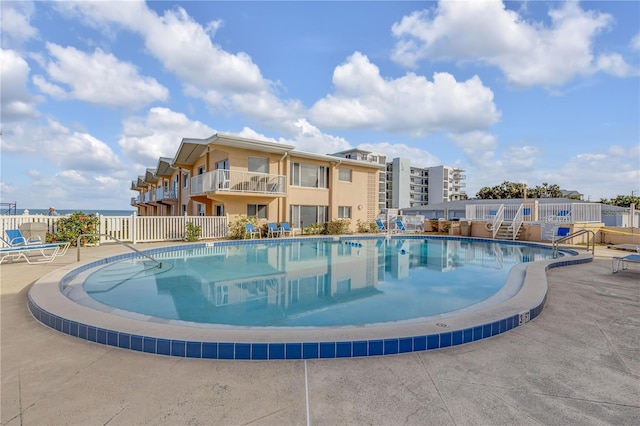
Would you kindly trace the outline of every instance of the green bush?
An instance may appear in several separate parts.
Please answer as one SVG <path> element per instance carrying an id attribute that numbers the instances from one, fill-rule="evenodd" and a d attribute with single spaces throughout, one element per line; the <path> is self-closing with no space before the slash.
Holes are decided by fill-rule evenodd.
<path id="1" fill-rule="evenodd" d="M 186 225 L 185 236 L 185 240 L 189 242 L 195 242 L 199 240 L 201 232 L 201 226 L 193 224 L 192 222 L 187 222 Z"/>
<path id="2" fill-rule="evenodd" d="M 303 234 L 312 235 L 320 234 L 324 229 L 320 224 L 316 223 L 312 223 L 310 226 L 303 228 Z"/>
<path id="3" fill-rule="evenodd" d="M 350 219 L 337 219 L 337 220 L 326 222 L 324 224 L 323 230 L 322 234 L 337 235 L 344 234 L 349 231 L 350 223 Z"/>
<path id="4" fill-rule="evenodd" d="M 358 234 L 359 233 L 378 233 L 379 229 L 375 222 L 367 222 L 363 221 L 359 218 L 356 225 Z"/>
<path id="5" fill-rule="evenodd" d="M 258 228 L 258 220 L 256 216 L 248 217 L 241 214 L 238 219 L 229 225 L 229 239 L 243 239 L 246 237 L 246 233 L 245 224 L 252 223 L 257 230 Z"/>
<path id="6" fill-rule="evenodd" d="M 47 236 L 48 239 L 53 238 L 57 241 L 69 241 L 73 246 L 77 245 L 78 237 L 82 234 L 99 234 L 99 221 L 98 217 L 91 213 L 86 215 L 81 211 L 77 211 L 68 216 L 59 218 L 56 224 L 56 232 L 54 237 Z M 99 238 L 98 236 L 87 236 L 82 238 L 80 243 L 82 247 L 87 243 L 94 243 L 98 242 Z"/>

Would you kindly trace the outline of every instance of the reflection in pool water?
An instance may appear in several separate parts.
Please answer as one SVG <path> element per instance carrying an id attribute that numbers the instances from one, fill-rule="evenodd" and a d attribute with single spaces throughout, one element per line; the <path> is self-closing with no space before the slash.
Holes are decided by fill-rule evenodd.
<path id="1" fill-rule="evenodd" d="M 84 282 L 85 291 L 101 303 L 124 310 L 162 318 L 201 323 L 255 326 L 345 326 L 408 320 L 436 315 L 461 309 L 480 302 L 494 295 L 502 288 L 512 266 L 520 263 L 551 258 L 551 250 L 543 247 L 470 240 L 427 239 L 423 240 L 370 239 L 347 241 L 320 241 L 316 240 L 217 246 L 167 252 L 162 254 L 163 269 L 152 268 L 145 259 L 132 259 L 109 264 L 91 274 Z"/>

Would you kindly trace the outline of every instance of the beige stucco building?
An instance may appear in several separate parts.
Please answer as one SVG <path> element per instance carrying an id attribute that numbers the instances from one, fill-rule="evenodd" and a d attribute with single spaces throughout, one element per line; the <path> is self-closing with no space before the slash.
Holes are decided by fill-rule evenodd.
<path id="1" fill-rule="evenodd" d="M 241 215 L 254 216 L 265 222 L 290 222 L 294 228 L 303 228 L 315 223 L 321 223 L 342 218 L 350 219 L 353 230 L 358 220 L 372 222 L 378 213 L 378 176 L 384 165 L 295 150 L 294 146 L 224 134 L 215 134 L 207 139 L 183 139 L 173 159 L 160 158 L 156 168 L 146 170 L 145 174 L 132 183 L 131 189 L 140 193 L 131 200 L 139 215 L 152 216 L 189 215 L 228 216 L 231 222 Z"/>

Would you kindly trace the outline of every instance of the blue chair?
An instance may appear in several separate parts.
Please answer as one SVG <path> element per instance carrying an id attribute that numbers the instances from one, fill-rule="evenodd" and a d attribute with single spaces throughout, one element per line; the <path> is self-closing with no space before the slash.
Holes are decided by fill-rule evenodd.
<path id="1" fill-rule="evenodd" d="M 567 236 L 570 234 L 571 228 L 567 227 L 559 227 L 556 231 L 556 233 L 553 237 L 552 241 L 555 241 Z"/>
<path id="2" fill-rule="evenodd" d="M 267 237 L 272 237 L 276 236 L 276 237 L 281 235 L 280 230 L 277 225 L 276 223 L 268 223 L 267 226 Z"/>
<path id="3" fill-rule="evenodd" d="M 253 224 L 251 223 L 246 223 L 245 226 L 245 239 L 247 236 L 252 239 L 255 235 L 258 239 L 260 236 L 260 231 L 256 230 Z"/>
<path id="4" fill-rule="evenodd" d="M 395 223 L 396 223 L 396 230 L 399 232 L 405 232 L 407 231 L 405 226 L 402 221 L 403 220 L 397 219 Z"/>
<path id="5" fill-rule="evenodd" d="M 288 233 L 291 237 L 292 236 L 294 235 L 293 231 L 290 227 L 289 223 L 287 222 L 281 222 L 280 225 L 280 232 L 282 236 L 284 236 Z"/>
<path id="6" fill-rule="evenodd" d="M 9 240 L 10 246 L 15 246 L 31 244 L 42 244 L 43 242 L 39 237 L 26 239 L 23 235 L 20 229 L 8 229 L 4 231 Z"/>
<path id="7" fill-rule="evenodd" d="M 387 230 L 387 229 L 384 224 L 380 219 L 376 219 L 375 222 L 381 233 L 382 232 L 386 232 Z"/>

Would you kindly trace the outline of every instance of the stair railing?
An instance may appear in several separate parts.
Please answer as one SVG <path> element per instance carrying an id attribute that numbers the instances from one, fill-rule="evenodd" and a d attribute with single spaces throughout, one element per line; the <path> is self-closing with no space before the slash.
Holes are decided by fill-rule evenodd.
<path id="1" fill-rule="evenodd" d="M 81 246 L 80 242 L 83 237 L 96 237 L 98 236 L 107 237 L 139 254 L 141 256 L 147 258 L 156 263 L 158 268 L 162 268 L 162 262 L 159 261 L 147 254 L 118 239 L 109 234 L 93 233 L 88 234 L 80 234 L 77 238 L 77 261 L 80 262 L 80 250 Z"/>
<path id="2" fill-rule="evenodd" d="M 553 240 L 552 249 L 552 257 L 557 259 L 558 253 L 558 247 L 559 243 L 569 240 L 580 235 L 587 234 L 587 252 L 589 252 L 591 246 L 591 252 L 594 256 L 595 252 L 595 232 L 589 229 L 581 229 L 577 231 L 567 235 Z"/>
<path id="3" fill-rule="evenodd" d="M 511 224 L 512 225 L 509 225 L 508 229 L 512 234 L 512 240 L 516 240 L 519 231 L 522 225 L 524 216 L 523 215 L 523 207 L 525 207 L 521 204 L 516 213 Z"/>
<path id="4" fill-rule="evenodd" d="M 492 238 L 494 238 L 495 239 L 498 232 L 502 223 L 504 220 L 504 213 L 505 207 L 502 203 L 497 211 L 492 223 Z"/>

